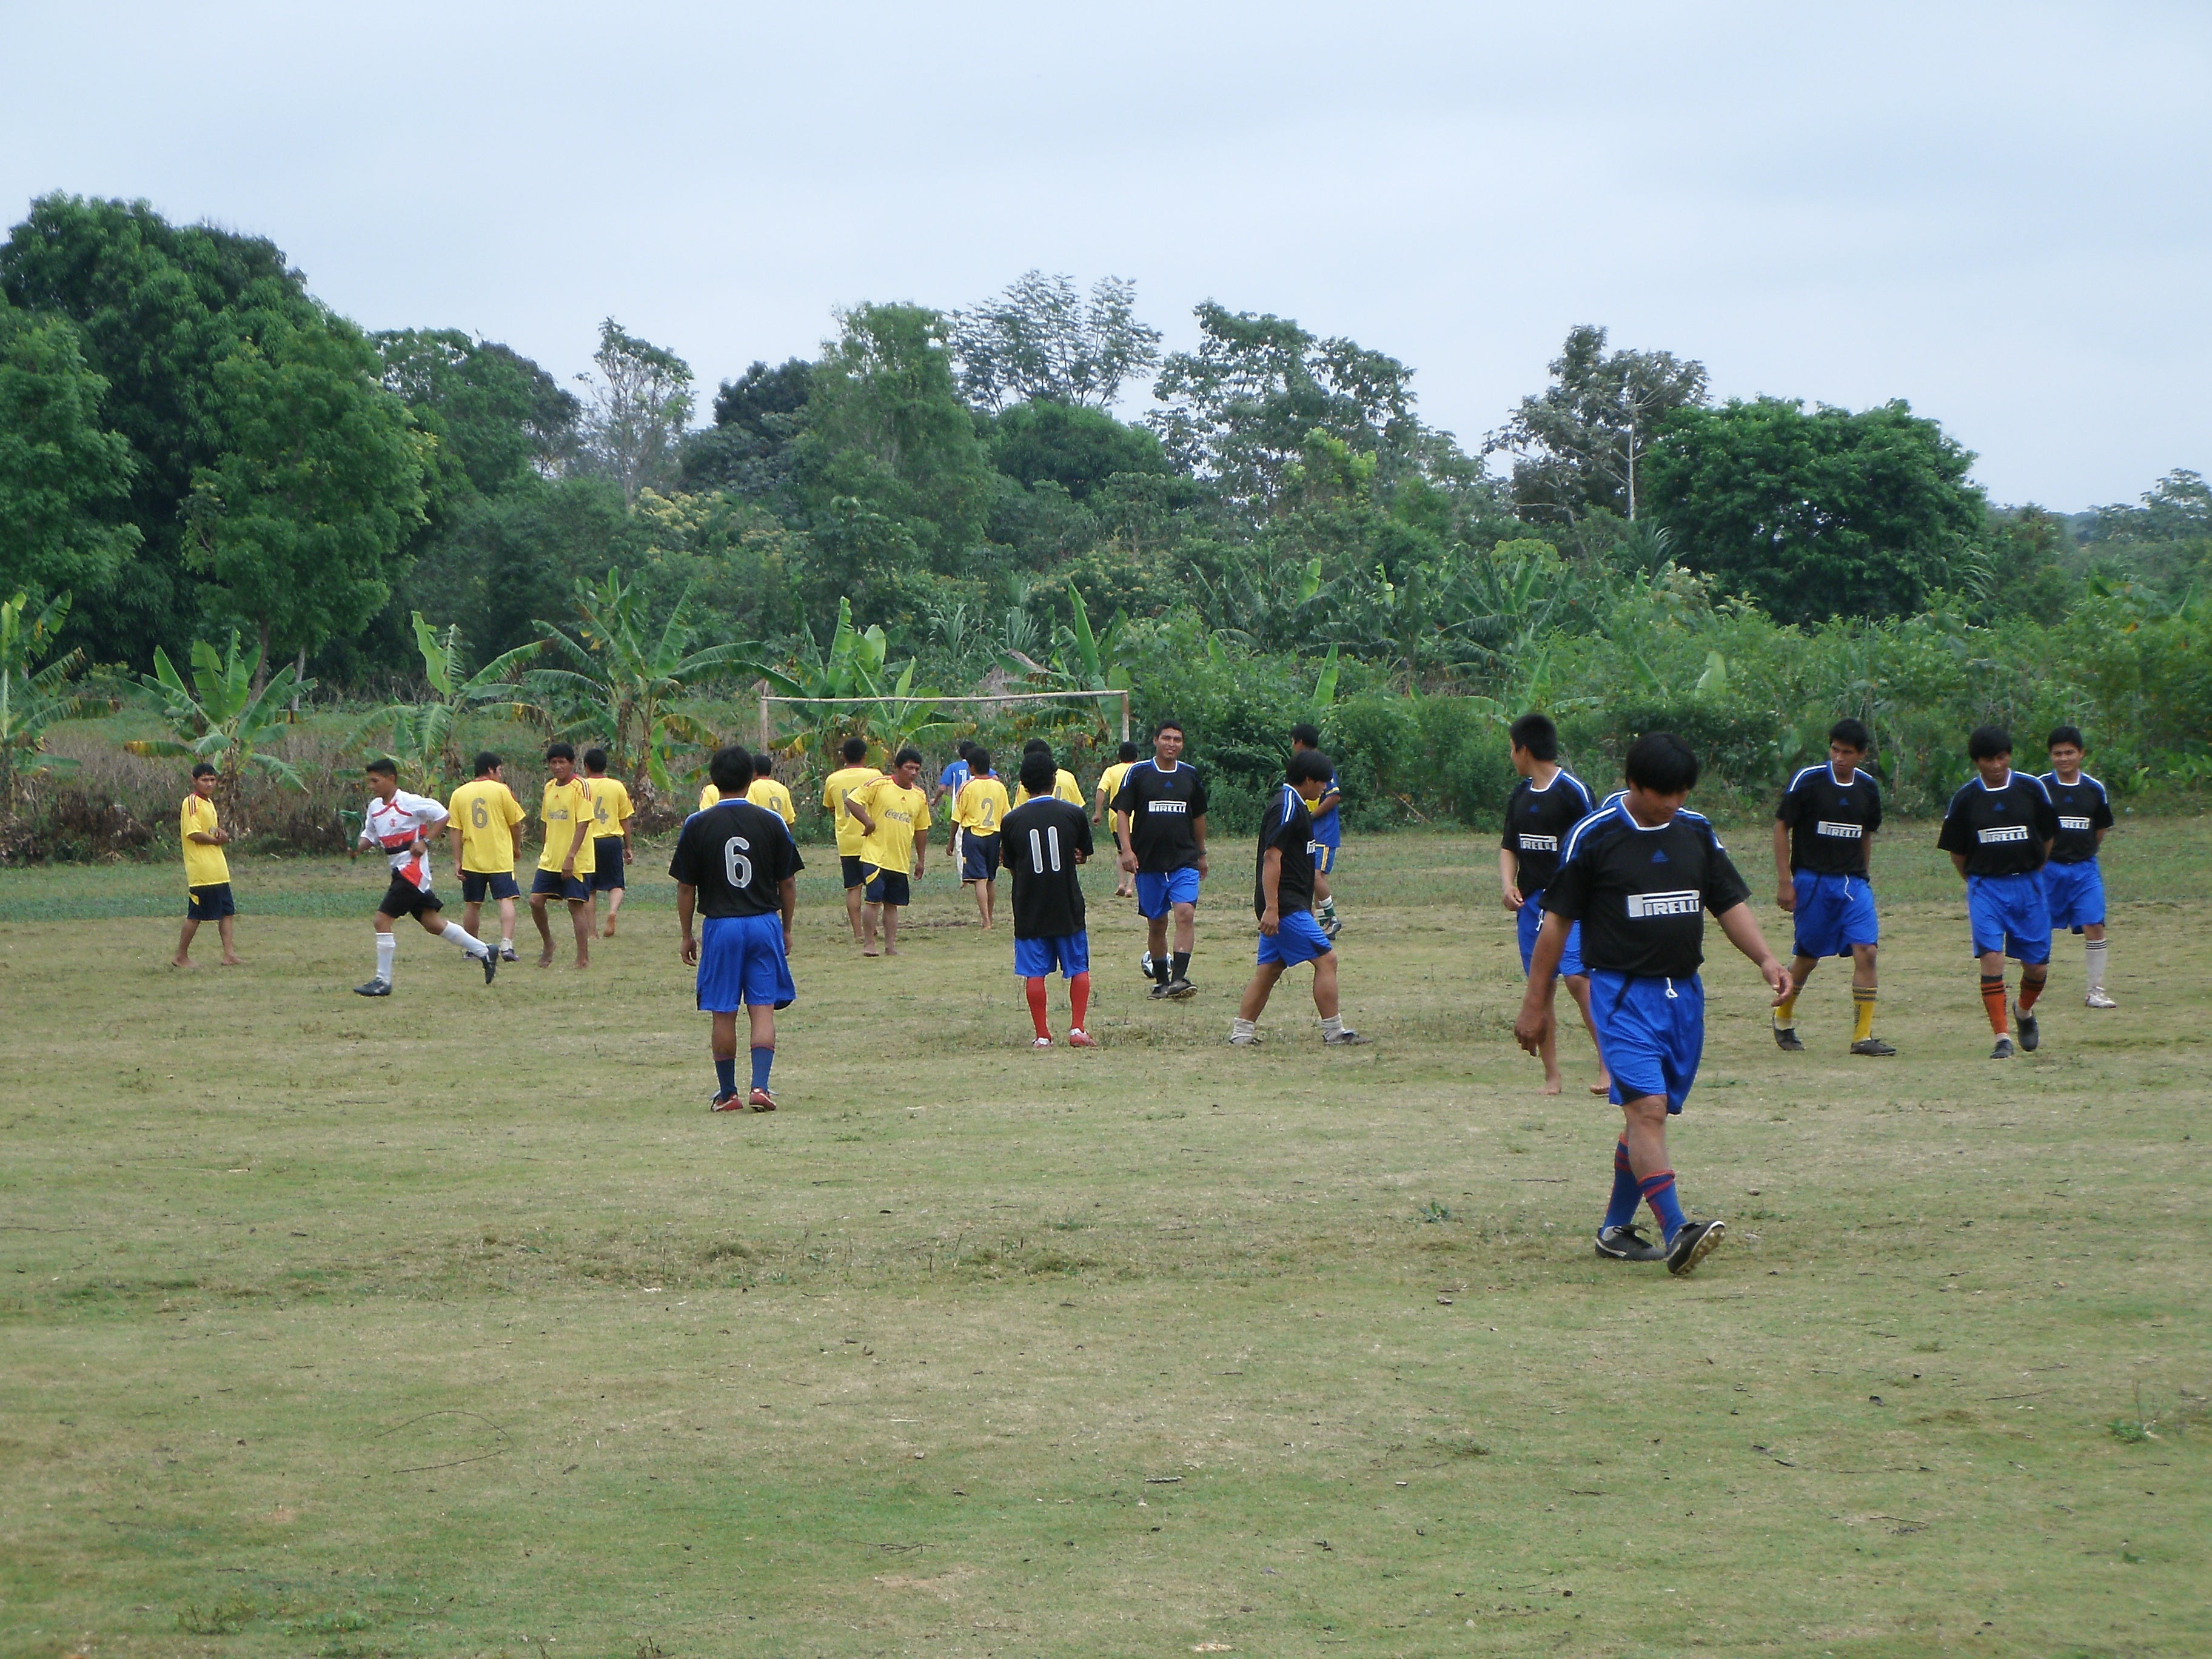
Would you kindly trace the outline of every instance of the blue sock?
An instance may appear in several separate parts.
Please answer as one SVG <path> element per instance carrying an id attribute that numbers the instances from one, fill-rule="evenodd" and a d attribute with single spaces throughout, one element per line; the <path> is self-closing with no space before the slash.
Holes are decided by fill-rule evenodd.
<path id="1" fill-rule="evenodd" d="M 720 1096 L 726 1097 L 736 1092 L 736 1063 L 734 1056 L 725 1058 L 717 1055 L 714 1061 L 717 1076 Z"/>
<path id="2" fill-rule="evenodd" d="M 1630 1166 L 1626 1144 L 1624 1139 L 1616 1143 L 1613 1189 L 1602 1224 L 1607 1228 L 1626 1226 L 1633 1222 L 1642 1196 L 1640 1186 Z"/>
<path id="3" fill-rule="evenodd" d="M 775 1054 L 775 1048 L 755 1046 L 750 1050 L 753 1089 L 767 1090 Z"/>
<path id="4" fill-rule="evenodd" d="M 1666 1241 L 1670 1244 L 1686 1220 L 1675 1193 L 1674 1176 L 1671 1170 L 1662 1170 L 1643 1178 L 1640 1183 L 1642 1195 L 1650 1204 L 1663 1231 Z"/>

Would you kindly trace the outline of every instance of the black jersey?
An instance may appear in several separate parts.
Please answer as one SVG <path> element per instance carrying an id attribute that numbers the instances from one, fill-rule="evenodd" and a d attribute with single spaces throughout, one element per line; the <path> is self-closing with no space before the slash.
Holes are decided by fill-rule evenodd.
<path id="1" fill-rule="evenodd" d="M 1559 870 L 1545 893 L 1545 910 L 1582 923 L 1582 957 L 1589 969 L 1646 977 L 1687 978 L 1696 974 L 1702 960 L 1703 915 L 1706 910 L 1718 915 L 1748 899 L 1750 890 L 1727 855 L 1707 819 L 1685 810 L 1663 826 L 1650 830 L 1636 823 L 1622 802 L 1613 801 L 1575 826 L 1562 853 Z"/>
<path id="2" fill-rule="evenodd" d="M 1255 880 L 1255 915 L 1264 915 L 1267 907 L 1264 878 L 1267 854 L 1272 848 L 1280 850 L 1281 866 L 1278 885 L 1277 907 L 1279 916 L 1311 909 L 1314 888 L 1314 823 L 1309 804 L 1297 790 L 1286 783 L 1278 785 L 1266 811 L 1259 835 Z"/>
<path id="3" fill-rule="evenodd" d="M 1555 773 L 1550 783 L 1540 790 L 1529 779 L 1522 779 L 1511 794 L 1505 812 L 1501 847 L 1516 852 L 1517 862 L 1516 886 L 1528 900 L 1549 885 L 1558 868 L 1560 848 L 1573 828 L 1596 808 L 1587 787 L 1563 769 Z"/>
<path id="4" fill-rule="evenodd" d="M 1972 876 L 2003 876 L 2033 872 L 2041 868 L 2046 859 L 2046 844 L 2057 835 L 2057 816 L 2048 793 L 2039 778 L 2013 770 L 2002 789 L 1991 789 L 1978 776 L 1962 787 L 1951 800 L 1939 833 L 1939 849 L 1967 856 L 1966 873 Z"/>
<path id="5" fill-rule="evenodd" d="M 1180 761 L 1171 770 L 1161 769 L 1156 761 L 1147 760 L 1131 764 L 1113 804 L 1115 811 L 1131 815 L 1130 842 L 1142 872 L 1165 873 L 1197 865 L 1201 853 L 1194 824 L 1208 810 L 1206 788 L 1194 768 Z"/>
<path id="6" fill-rule="evenodd" d="M 1089 820 L 1082 808 L 1048 795 L 1033 797 L 1006 815 L 1000 822 L 1002 855 L 1011 872 L 1014 936 L 1018 939 L 1062 938 L 1085 932 L 1085 907 L 1078 872 L 1078 854 L 1087 857 L 1094 848 Z"/>
<path id="7" fill-rule="evenodd" d="M 2085 772 L 2078 775 L 2075 784 L 2064 784 L 2055 773 L 2044 774 L 2040 780 L 2057 814 L 2057 832 L 2049 855 L 2052 863 L 2078 864 L 2096 859 L 2100 830 L 2110 829 L 2115 822 L 2105 786 Z"/>
<path id="8" fill-rule="evenodd" d="M 1873 777 L 1863 769 L 1855 770 L 1850 783 L 1838 782 L 1831 766 L 1823 764 L 1802 769 L 1789 784 L 1778 807 L 1775 817 L 1790 830 L 1790 867 L 1817 874 L 1865 875 L 1869 867 L 1866 838 L 1878 832 L 1882 818 L 1880 789 Z"/>
<path id="9" fill-rule="evenodd" d="M 777 914 L 781 908 L 781 884 L 804 866 L 787 825 L 777 813 L 733 796 L 690 817 L 683 826 L 668 871 L 673 880 L 696 889 L 698 914 L 711 919 Z"/>

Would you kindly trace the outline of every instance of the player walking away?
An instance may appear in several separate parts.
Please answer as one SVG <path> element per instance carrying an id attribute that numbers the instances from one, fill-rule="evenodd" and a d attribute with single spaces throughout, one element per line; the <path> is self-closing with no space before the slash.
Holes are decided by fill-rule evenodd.
<path id="1" fill-rule="evenodd" d="M 1969 735 L 1968 751 L 1978 775 L 1954 794 L 1936 842 L 1966 879 L 1972 949 L 1979 960 L 1981 996 L 1996 1038 L 1990 1058 L 2012 1058 L 2015 1045 L 2008 1032 L 2004 957 L 2010 955 L 2022 963 L 2020 992 L 2012 1009 L 2020 1048 L 2033 1053 L 2039 1045 L 2039 1024 L 2032 1012 L 2047 979 L 2051 927 L 2039 875 L 2058 830 L 2057 811 L 2042 781 L 2011 769 L 2011 736 L 1996 726 L 1983 726 Z"/>
<path id="2" fill-rule="evenodd" d="M 1001 861 L 1001 825 L 1009 808 L 1004 782 L 994 774 L 988 751 L 976 744 L 968 751 L 970 776 L 957 793 L 953 804 L 953 820 L 960 836 L 960 878 L 973 889 L 983 931 L 992 928 L 995 908 L 995 882 Z"/>
<path id="3" fill-rule="evenodd" d="M 718 1081 L 710 1111 L 774 1111 L 778 1103 L 769 1088 L 775 1049 L 775 1013 L 796 1000 L 788 963 L 795 908 L 795 876 L 804 865 L 782 817 L 745 797 L 755 774 L 755 757 L 739 746 L 719 750 L 709 762 L 720 797 L 717 805 L 689 817 L 682 828 L 668 872 L 677 884 L 682 962 L 696 969 L 696 1006 L 712 1015 L 710 1048 Z M 736 1079 L 736 1018 L 742 1006 L 749 1018 L 751 1073 L 750 1092 L 739 1093 Z M 703 917 L 699 937 L 694 935 L 694 912 Z"/>
<path id="4" fill-rule="evenodd" d="M 501 928 L 498 952 L 503 962 L 517 961 L 514 943 L 516 899 L 520 896 L 514 873 L 521 844 L 525 811 L 501 778 L 501 757 L 488 750 L 475 757 L 473 781 L 455 789 L 448 802 L 447 830 L 455 867 L 460 872 L 464 902 L 463 930 L 477 935 L 483 902 L 488 896 L 498 901 Z"/>
<path id="5" fill-rule="evenodd" d="M 1194 944 L 1194 915 L 1202 879 L 1207 870 L 1206 846 L 1207 792 L 1195 769 L 1181 760 L 1185 735 L 1178 720 L 1168 720 L 1156 728 L 1153 759 L 1135 763 L 1125 775 L 1114 803 L 1121 869 L 1133 876 L 1139 912 L 1148 922 L 1146 963 L 1154 983 L 1152 1000 L 1185 1000 L 1194 994 L 1187 970 Z M 1176 927 L 1173 955 L 1169 954 L 1168 924 L 1171 915 Z"/>
<path id="6" fill-rule="evenodd" d="M 1830 728 L 1828 763 L 1799 770 L 1779 800 L 1773 834 L 1778 905 L 1796 918 L 1791 993 L 1777 1004 L 1771 1018 L 1777 1043 L 1784 1051 L 1802 1051 L 1794 1018 L 1797 997 L 1821 958 L 1850 957 L 1855 1019 L 1850 1054 L 1888 1057 L 1897 1051 L 1873 1034 L 1877 994 L 1878 921 L 1870 883 L 1870 851 L 1882 819 L 1880 790 L 1872 775 L 1862 769 L 1872 745 L 1867 726 L 1847 717 Z"/>
<path id="7" fill-rule="evenodd" d="M 540 813 L 544 841 L 530 896 L 532 916 L 543 944 L 539 967 L 551 966 L 555 945 L 547 917 L 547 898 L 558 896 L 567 902 L 576 945 L 575 968 L 589 967 L 589 945 L 593 931 L 592 880 L 594 873 L 592 839 L 595 810 L 588 783 L 576 773 L 574 750 L 566 742 L 556 742 L 545 752 L 550 776 L 544 787 Z"/>
<path id="8" fill-rule="evenodd" d="M 188 906 L 172 967 L 189 969 L 196 965 L 188 958 L 191 944 L 201 923 L 210 921 L 216 922 L 222 947 L 221 964 L 227 966 L 244 965 L 234 951 L 234 901 L 223 848 L 231 838 L 220 826 L 213 796 L 219 773 L 215 764 L 201 761 L 192 768 L 191 790 L 181 804 L 179 833 Z"/>
<path id="9" fill-rule="evenodd" d="M 595 908 L 600 895 L 605 895 L 606 911 L 604 927 L 597 930 L 601 937 L 614 938 L 617 929 L 617 917 L 626 894 L 626 866 L 631 854 L 629 823 L 635 811 L 625 785 L 606 775 L 608 756 L 604 749 L 594 747 L 585 750 L 583 760 L 593 808 L 591 881 Z"/>
<path id="10" fill-rule="evenodd" d="M 1139 754 L 1137 744 L 1126 739 L 1119 744 L 1116 761 L 1101 773 L 1091 821 L 1093 825 L 1110 830 L 1108 817 L 1123 778 Z M 1135 895 L 1132 874 L 1120 869 L 1117 860 L 1115 867 L 1116 883 L 1113 897 L 1132 897 Z"/>
<path id="11" fill-rule="evenodd" d="M 908 872 L 917 878 L 924 872 L 930 811 L 927 793 L 917 783 L 924 762 L 920 750 L 908 747 L 897 752 L 892 774 L 847 792 L 847 809 L 863 830 L 860 856 L 864 883 L 863 956 L 894 956 L 898 910 L 911 902 Z M 880 953 L 876 944 L 879 927 L 883 942 Z"/>
<path id="12" fill-rule="evenodd" d="M 1576 824 L 1595 809 L 1587 786 L 1559 765 L 1557 727 L 1548 716 L 1534 712 L 1518 718 L 1508 732 L 1511 762 L 1521 780 L 1508 801 L 1499 854 L 1499 871 L 1504 905 L 1516 918 L 1518 946 L 1525 975 L 1529 973 L 1543 914 L 1543 895 L 1558 869 L 1559 849 Z M 1589 1089 L 1593 1095 L 1606 1096 L 1611 1085 L 1590 1009 L 1589 982 L 1582 957 L 1580 926 L 1570 927 L 1559 969 L 1598 1053 L 1601 1076 Z M 1558 1095 L 1564 1086 L 1556 1055 L 1556 1027 L 1550 1027 L 1538 1051 L 1544 1072 L 1543 1094 Z"/>
<path id="13" fill-rule="evenodd" d="M 374 979 L 355 988 L 356 994 L 372 997 L 390 996 L 396 951 L 393 922 L 399 916 L 413 916 L 426 932 L 459 947 L 466 956 L 481 961 L 486 984 L 493 982 L 499 961 L 494 950 L 464 927 L 444 921 L 441 901 L 433 889 L 429 847 L 438 826 L 447 820 L 447 808 L 436 800 L 398 789 L 396 763 L 387 757 L 371 761 L 364 769 L 370 794 L 360 836 L 349 852 L 356 859 L 365 846 L 385 853 L 392 876 L 374 919 L 377 968 Z"/>
<path id="14" fill-rule="evenodd" d="M 1332 773 L 1321 796 L 1312 805 L 1315 917 L 1323 933 L 1333 941 L 1341 933 L 1335 910 L 1331 881 L 1341 848 L 1340 808 L 1342 793 L 1337 778 Z M 1291 728 L 1292 751 L 1320 750 L 1320 733 L 1315 725 L 1302 723 Z"/>
<path id="15" fill-rule="evenodd" d="M 795 830 L 795 805 L 788 788 L 774 776 L 774 757 L 763 750 L 751 757 L 755 776 L 744 793 L 745 800 L 776 813 L 782 819 L 787 830 Z"/>
<path id="16" fill-rule="evenodd" d="M 1055 764 L 1052 792 L 1054 798 L 1081 807 L 1084 803 L 1084 795 L 1075 774 Z M 1049 743 L 1042 738 L 1031 738 L 1025 742 L 1024 749 L 1024 769 L 1028 756 L 1042 752 L 1050 757 L 1052 753 Z M 1018 774 L 1016 791 L 1012 804 L 1018 806 L 1031 798 L 1029 792 L 1020 786 Z"/>
<path id="17" fill-rule="evenodd" d="M 1054 764 L 1048 752 L 1024 756 L 1020 781 L 1028 783 L 1032 798 L 1004 815 L 1002 836 L 1012 889 L 1015 973 L 1023 979 L 1035 1033 L 1032 1046 L 1041 1049 L 1053 1045 L 1048 1024 L 1046 976 L 1056 969 L 1067 982 L 1071 1012 L 1067 1044 L 1077 1048 L 1097 1047 L 1085 1028 L 1091 987 L 1085 909 L 1078 870 L 1094 849 L 1090 824 L 1081 806 L 1051 795 Z M 969 784 L 967 793 L 981 787 L 981 778 Z"/>
<path id="18" fill-rule="evenodd" d="M 830 773 L 824 782 L 822 805 L 832 814 L 836 843 L 840 860 L 847 915 L 854 944 L 863 940 L 863 896 L 865 879 L 860 855 L 864 832 L 848 810 L 848 796 L 856 788 L 875 781 L 884 775 L 866 763 L 866 742 L 855 736 L 846 739 L 842 748 L 842 767 Z"/>
<path id="19" fill-rule="evenodd" d="M 1597 1033 L 1612 1078 L 1611 1097 L 1624 1109 L 1625 1130 L 1615 1147 L 1613 1194 L 1596 1238 L 1596 1254 L 1615 1261 L 1665 1261 L 1671 1273 L 1688 1273 L 1722 1241 L 1724 1222 L 1687 1220 L 1679 1200 L 1666 1143 L 1667 1117 L 1680 1111 L 1695 1079 L 1704 1038 L 1703 917 L 1710 910 L 1731 944 L 1757 966 L 1778 1000 L 1791 991 L 1790 976 L 1769 949 L 1748 904 L 1749 890 L 1706 820 L 1682 805 L 1699 771 L 1695 755 L 1674 734 L 1659 732 L 1638 738 L 1625 759 L 1627 789 L 1573 828 L 1544 896 L 1544 915 L 1515 1036 L 1525 1050 L 1536 1052 L 1553 1018 L 1551 989 L 1574 923 L 1581 922 Z M 1639 1200 L 1649 1203 L 1662 1231 L 1662 1244 L 1653 1247 L 1633 1224 Z"/>
<path id="20" fill-rule="evenodd" d="M 2052 929 L 2064 927 L 2084 935 L 2085 1006 L 2109 1010 L 2118 1005 L 2106 991 L 2107 951 L 2105 898 L 2100 861 L 2100 843 L 2115 822 L 2105 786 L 2081 769 L 2086 751 L 2080 728 L 2069 725 L 2053 728 L 2046 743 L 2053 769 L 2040 779 L 2057 813 L 2057 831 L 2041 878 Z"/>
<path id="21" fill-rule="evenodd" d="M 1336 955 L 1331 940 L 1311 912 L 1317 874 L 1312 807 L 1325 797 L 1334 777 L 1332 763 L 1318 749 L 1301 748 L 1291 754 L 1284 785 L 1277 789 L 1264 816 L 1258 841 L 1254 905 L 1260 931 L 1255 973 L 1243 993 L 1229 1040 L 1237 1047 L 1255 1047 L 1261 1040 L 1255 1024 L 1285 969 L 1307 961 L 1313 963 L 1313 995 L 1325 1046 L 1357 1046 L 1370 1040 L 1344 1024 L 1340 1012 Z"/>

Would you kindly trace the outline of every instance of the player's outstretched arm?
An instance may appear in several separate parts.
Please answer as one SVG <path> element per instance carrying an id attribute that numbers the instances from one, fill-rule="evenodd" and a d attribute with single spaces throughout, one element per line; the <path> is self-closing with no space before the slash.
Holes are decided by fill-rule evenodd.
<path id="1" fill-rule="evenodd" d="M 1515 1039 L 1526 1052 L 1538 1054 L 1554 1023 L 1552 1006 L 1554 985 L 1572 922 L 1557 912 L 1547 913 L 1533 950 L 1522 1007 L 1514 1026 Z"/>
<path id="2" fill-rule="evenodd" d="M 1525 899 L 1517 884 L 1518 859 L 1512 848 L 1500 848 L 1498 854 L 1498 868 L 1504 906 L 1506 910 L 1517 913 L 1523 906 Z"/>
<path id="3" fill-rule="evenodd" d="M 1741 901 L 1720 915 L 1716 920 L 1732 945 L 1757 966 L 1773 993 L 1778 1005 L 1790 995 L 1792 987 L 1791 976 L 1770 950 L 1748 903 Z"/>

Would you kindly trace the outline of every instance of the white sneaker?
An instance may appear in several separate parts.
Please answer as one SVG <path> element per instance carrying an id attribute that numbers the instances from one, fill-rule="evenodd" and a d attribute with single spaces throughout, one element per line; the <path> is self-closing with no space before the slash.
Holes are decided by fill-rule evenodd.
<path id="1" fill-rule="evenodd" d="M 2090 991 L 2084 998 L 2084 1006 L 2094 1009 L 2112 1009 L 2118 1006 L 2117 1001 L 2101 990 Z"/>
<path id="2" fill-rule="evenodd" d="M 1054 1046 L 1051 1039 L 1048 1036 L 1040 1036 L 1033 1039 L 1031 1046 L 1034 1048 L 1048 1048 Z"/>
<path id="3" fill-rule="evenodd" d="M 1256 1030 L 1249 1032 L 1232 1030 L 1229 1041 L 1234 1046 L 1253 1047 L 1259 1046 L 1263 1039 Z"/>

